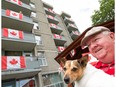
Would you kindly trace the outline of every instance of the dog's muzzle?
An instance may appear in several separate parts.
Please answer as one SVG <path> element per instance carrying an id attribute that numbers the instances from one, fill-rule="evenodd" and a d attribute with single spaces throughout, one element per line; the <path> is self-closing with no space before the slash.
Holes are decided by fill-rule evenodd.
<path id="1" fill-rule="evenodd" d="M 69 84 L 70 80 L 70 78 L 68 77 L 64 77 L 64 80 L 66 84 Z"/>

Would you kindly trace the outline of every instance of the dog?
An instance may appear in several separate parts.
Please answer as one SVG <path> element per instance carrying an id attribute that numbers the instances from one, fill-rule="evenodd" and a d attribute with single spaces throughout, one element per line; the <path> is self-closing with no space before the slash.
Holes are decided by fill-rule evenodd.
<path id="1" fill-rule="evenodd" d="M 111 76 L 107 74 L 101 70 L 97 69 L 93 66 L 88 63 L 88 56 L 85 56 L 85 57 L 75 60 L 67 60 L 65 63 L 63 68 L 64 72 L 64 81 L 67 85 L 68 84 L 74 83 L 74 87 L 116 87 L 115 80 L 116 80 L 115 77 Z"/>

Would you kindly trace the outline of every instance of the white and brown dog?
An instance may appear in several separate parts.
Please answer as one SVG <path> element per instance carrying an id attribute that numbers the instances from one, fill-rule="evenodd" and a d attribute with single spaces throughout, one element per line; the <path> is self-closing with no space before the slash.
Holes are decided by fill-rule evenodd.
<path id="1" fill-rule="evenodd" d="M 115 78 L 114 77 L 104 73 L 102 70 L 97 69 L 91 65 L 87 63 L 88 61 L 88 57 L 86 56 L 82 58 L 77 60 L 70 60 L 66 61 L 63 70 L 64 68 L 64 80 L 66 84 L 69 84 L 74 82 L 74 84 L 75 86 L 73 87 L 116 87 L 115 80 Z"/>

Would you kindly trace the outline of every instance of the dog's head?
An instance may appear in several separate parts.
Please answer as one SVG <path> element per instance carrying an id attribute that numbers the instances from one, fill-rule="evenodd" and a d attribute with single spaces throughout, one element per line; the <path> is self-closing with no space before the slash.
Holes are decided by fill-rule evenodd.
<path id="1" fill-rule="evenodd" d="M 67 60 L 65 63 L 64 68 L 63 66 L 64 72 L 64 80 L 66 84 L 68 84 L 72 83 L 77 80 L 80 80 L 83 75 L 83 73 L 88 61 L 88 56 L 84 56 L 83 58 L 75 60 Z"/>

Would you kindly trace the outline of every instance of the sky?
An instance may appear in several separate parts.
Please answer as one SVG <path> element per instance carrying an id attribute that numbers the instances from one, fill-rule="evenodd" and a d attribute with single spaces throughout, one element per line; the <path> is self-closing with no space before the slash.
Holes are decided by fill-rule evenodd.
<path id="1" fill-rule="evenodd" d="M 51 5 L 52 7 L 53 5 L 53 11 L 54 11 L 59 14 L 61 14 L 62 10 L 63 11 L 71 16 L 71 19 L 74 21 L 78 28 L 81 33 L 86 29 L 92 25 L 92 23 L 91 18 L 90 18 L 93 13 L 94 15 L 93 11 L 95 10 L 99 10 L 99 4 L 98 0 L 41 0 Z"/>

